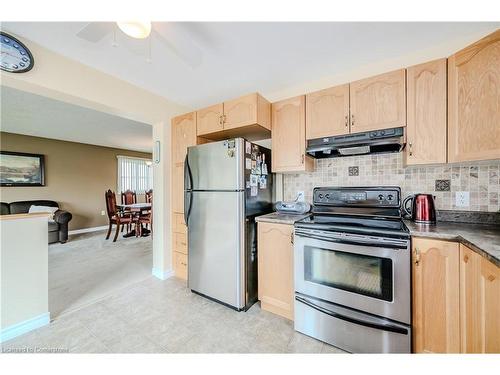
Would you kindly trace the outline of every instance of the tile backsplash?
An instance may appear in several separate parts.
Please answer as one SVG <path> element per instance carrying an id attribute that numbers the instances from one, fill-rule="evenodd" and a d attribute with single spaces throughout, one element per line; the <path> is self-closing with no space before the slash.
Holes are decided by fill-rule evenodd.
<path id="1" fill-rule="evenodd" d="M 442 210 L 461 210 L 499 212 L 500 190 L 499 186 L 500 160 L 484 162 L 461 164 L 449 164 L 426 166 L 403 166 L 403 153 L 398 153 L 388 154 L 368 155 L 315 160 L 315 172 L 296 174 L 284 174 L 283 178 L 284 200 L 294 200 L 298 191 L 304 191 L 306 202 L 312 202 L 312 191 L 315 186 L 401 186 L 403 197 L 416 193 L 432 193 L 436 198 L 436 208 Z M 456 206 L 455 194 L 459 192 L 469 192 L 469 206 Z"/>

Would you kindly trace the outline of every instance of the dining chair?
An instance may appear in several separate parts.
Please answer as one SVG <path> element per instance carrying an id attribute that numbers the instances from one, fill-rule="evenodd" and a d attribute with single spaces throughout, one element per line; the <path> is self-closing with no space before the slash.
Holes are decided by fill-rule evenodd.
<path id="1" fill-rule="evenodd" d="M 114 237 L 113 242 L 116 242 L 120 228 L 120 226 L 126 225 L 129 226 L 133 223 L 134 219 L 133 213 L 128 213 L 119 211 L 116 205 L 116 196 L 114 192 L 109 189 L 105 193 L 105 197 L 107 213 L 109 221 L 108 231 L 106 236 L 106 240 L 108 240 L 110 236 L 112 229 L 112 225 L 115 224 L 116 226 L 116 232 Z"/>
<path id="2" fill-rule="evenodd" d="M 153 195 L 153 189 L 148 189 L 150 190 L 145 191 L 145 199 L 146 203 L 152 203 Z"/>
<path id="3" fill-rule="evenodd" d="M 150 227 L 151 235 L 153 235 L 153 225 L 152 227 L 153 215 L 152 213 L 153 209 L 153 205 L 151 202 L 151 209 L 145 213 L 141 213 L 137 218 L 136 231 L 136 236 L 142 236 L 142 229 L 143 231 L 142 225 L 144 224 L 146 228 Z"/>
<path id="4" fill-rule="evenodd" d="M 136 192 L 129 189 L 125 190 L 127 191 L 122 191 L 121 194 L 121 203 L 124 204 L 133 204 L 137 203 L 137 197 Z M 127 232 L 130 232 L 131 228 L 131 224 L 127 224 L 126 226 L 127 228 Z M 122 227 L 121 230 L 123 232 L 124 227 Z"/>

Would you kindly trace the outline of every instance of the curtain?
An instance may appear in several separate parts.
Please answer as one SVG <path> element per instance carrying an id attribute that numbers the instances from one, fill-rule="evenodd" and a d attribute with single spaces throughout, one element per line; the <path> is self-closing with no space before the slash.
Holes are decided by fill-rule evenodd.
<path id="1" fill-rule="evenodd" d="M 117 156 L 118 160 L 118 188 L 117 192 L 119 193 L 129 189 L 138 193 L 142 193 L 153 188 L 153 169 L 151 160 L 147 159 L 137 158 L 122 156 Z"/>

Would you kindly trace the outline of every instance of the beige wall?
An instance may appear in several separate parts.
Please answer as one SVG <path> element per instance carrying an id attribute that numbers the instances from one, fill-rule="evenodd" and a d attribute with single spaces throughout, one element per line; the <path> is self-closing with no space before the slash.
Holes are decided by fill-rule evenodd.
<path id="1" fill-rule="evenodd" d="M 114 192 L 117 188 L 117 155 L 123 155 L 147 158 L 151 158 L 151 154 L 112 148 L 84 144 L 1 132 L 0 137 L 0 150 L 5 151 L 11 151 L 41 154 L 45 155 L 45 187 L 0 187 L 0 200 L 8 203 L 19 200 L 46 199 L 57 201 L 61 208 L 71 212 L 73 216 L 70 226 L 70 230 L 86 228 L 106 225 L 108 221 L 106 216 L 101 216 L 101 211 L 105 209 L 104 191 L 111 188 Z"/>
<path id="2" fill-rule="evenodd" d="M 0 305 L 1 325 L 2 331 L 6 328 L 40 316 L 48 313 L 48 245 L 47 216 L 34 215 L 26 218 L 19 218 L 4 216 L 0 219 L 1 243 L 1 259 L 0 263 L 1 283 L 1 301 Z M 30 233 L 21 237 L 19 233 Z"/>

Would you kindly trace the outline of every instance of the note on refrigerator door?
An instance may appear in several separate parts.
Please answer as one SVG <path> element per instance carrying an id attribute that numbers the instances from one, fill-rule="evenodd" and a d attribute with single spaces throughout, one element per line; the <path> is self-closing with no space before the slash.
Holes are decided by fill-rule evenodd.
<path id="1" fill-rule="evenodd" d="M 259 178 L 259 185 L 260 189 L 266 189 L 267 187 L 267 176 L 265 175 L 261 175 Z"/>
<path id="2" fill-rule="evenodd" d="M 253 196 L 257 196 L 258 195 L 258 191 L 257 186 L 252 186 L 251 189 L 251 194 L 249 195 Z"/>
<path id="3" fill-rule="evenodd" d="M 251 146 L 250 142 L 246 141 L 245 142 L 245 153 L 247 154 L 251 154 Z"/>
<path id="4" fill-rule="evenodd" d="M 249 158 L 245 158 L 245 169 L 246 169 L 250 170 L 252 167 L 252 160 Z"/>
<path id="5" fill-rule="evenodd" d="M 253 187 L 257 187 L 258 183 L 258 176 L 253 174 L 251 174 L 250 177 L 250 186 Z"/>

